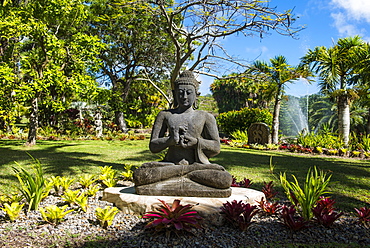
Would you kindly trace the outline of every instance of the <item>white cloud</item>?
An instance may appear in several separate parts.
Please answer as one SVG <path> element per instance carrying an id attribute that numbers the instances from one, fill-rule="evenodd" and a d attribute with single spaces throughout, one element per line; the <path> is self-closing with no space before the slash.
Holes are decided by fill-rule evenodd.
<path id="1" fill-rule="evenodd" d="M 331 16 L 334 20 L 334 25 L 337 29 L 341 36 L 352 36 L 357 35 L 364 36 L 368 32 L 363 28 L 358 28 L 361 26 L 363 27 L 364 22 L 366 23 L 370 23 L 370 0 L 331 0 L 330 5 L 336 11 L 331 14 Z M 363 37 L 366 41 L 369 38 Z"/>
<path id="2" fill-rule="evenodd" d="M 334 20 L 334 25 L 337 29 L 339 32 L 341 36 L 349 36 L 360 35 L 361 32 L 359 31 L 355 25 L 349 24 L 347 19 L 343 13 L 332 13 L 331 16 Z"/>
<path id="3" fill-rule="evenodd" d="M 332 0 L 332 4 L 336 7 L 338 7 L 345 10 L 347 17 L 349 20 L 354 19 L 358 21 L 362 20 L 360 21 L 366 20 L 369 24 L 370 22 L 370 1 L 368 0 Z"/>

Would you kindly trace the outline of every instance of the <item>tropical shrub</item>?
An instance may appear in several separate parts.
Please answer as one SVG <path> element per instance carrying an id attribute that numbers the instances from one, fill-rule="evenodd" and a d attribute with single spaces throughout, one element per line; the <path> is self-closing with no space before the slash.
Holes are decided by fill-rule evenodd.
<path id="1" fill-rule="evenodd" d="M 235 131 L 230 134 L 234 139 L 239 141 L 242 142 L 247 143 L 248 141 L 248 133 L 245 131 L 235 130 L 237 131 Z"/>
<path id="2" fill-rule="evenodd" d="M 281 216 L 283 220 L 284 225 L 290 229 L 290 230 L 297 231 L 304 229 L 308 227 L 309 221 L 306 220 L 300 216 L 296 216 L 296 210 L 294 206 L 295 205 L 288 207 L 284 205 L 282 207 Z"/>
<path id="3" fill-rule="evenodd" d="M 273 181 L 271 181 L 268 183 L 264 182 L 264 186 L 262 187 L 262 191 L 264 194 L 266 198 L 267 199 L 269 200 L 274 198 L 277 194 L 278 193 L 274 188 Z"/>
<path id="4" fill-rule="evenodd" d="M 331 175 L 327 176 L 327 174 L 322 171 L 318 171 L 316 167 L 314 167 L 309 169 L 304 183 L 302 188 L 299 184 L 297 178 L 293 175 L 294 182 L 289 182 L 286 177 L 286 173 L 280 174 L 280 181 L 290 202 L 297 207 L 302 216 L 305 220 L 309 220 L 313 218 L 312 209 L 323 194 L 327 193 L 326 189 L 330 181 Z"/>
<path id="5" fill-rule="evenodd" d="M 256 201 L 258 204 L 259 209 L 264 213 L 268 215 L 270 215 L 277 214 L 281 207 L 278 203 L 279 202 L 275 202 L 265 201 L 262 197 L 260 201 Z"/>
<path id="6" fill-rule="evenodd" d="M 59 179 L 59 183 L 61 187 L 63 192 L 65 191 L 74 183 L 75 179 L 70 177 L 60 177 Z"/>
<path id="7" fill-rule="evenodd" d="M 133 172 L 136 168 L 136 166 L 132 164 L 125 164 L 124 166 L 125 172 L 124 170 L 121 174 L 121 176 L 123 176 L 125 180 L 129 180 L 131 181 L 133 177 Z"/>
<path id="8" fill-rule="evenodd" d="M 111 207 L 107 206 L 103 209 L 99 207 L 97 209 L 96 207 L 95 214 L 96 216 L 99 221 L 100 226 L 106 229 L 107 227 L 111 225 L 114 219 L 114 218 L 119 211 L 119 209 L 115 207 Z"/>
<path id="9" fill-rule="evenodd" d="M 361 207 L 360 209 L 355 208 L 356 214 L 357 214 L 358 222 L 366 226 L 370 226 L 370 208 L 365 207 Z"/>
<path id="10" fill-rule="evenodd" d="M 251 205 L 248 203 L 246 204 L 241 201 L 238 202 L 234 199 L 231 203 L 227 201 L 221 208 L 221 212 L 225 217 L 226 220 L 235 227 L 236 227 L 243 231 L 246 231 L 251 224 L 253 223 L 252 219 L 259 211 L 257 208 L 257 206 Z"/>
<path id="11" fill-rule="evenodd" d="M 97 179 L 95 179 L 95 175 L 88 174 L 84 174 L 84 175 L 79 176 L 79 180 L 78 181 L 81 186 L 86 189 L 90 187 Z"/>
<path id="12" fill-rule="evenodd" d="M 335 200 L 328 197 L 320 197 L 319 201 L 318 201 L 316 206 L 312 209 L 313 214 L 315 218 L 316 222 L 326 227 L 327 227 L 331 226 L 334 222 L 336 220 L 341 216 L 343 215 L 343 212 L 338 213 L 333 206 L 335 204 Z"/>
<path id="13" fill-rule="evenodd" d="M 19 167 L 12 167 L 21 186 L 17 186 L 18 189 L 24 197 L 29 204 L 28 211 L 33 210 L 37 210 L 40 203 L 44 196 L 45 181 L 42 168 L 40 161 L 36 159 L 29 155 L 33 160 L 33 164 L 32 168 L 34 169 L 34 173 L 32 174 L 27 171 L 23 168 L 16 162 Z"/>
<path id="14" fill-rule="evenodd" d="M 242 109 L 237 111 L 231 111 L 219 114 L 217 118 L 217 122 L 221 131 L 230 134 L 238 130 L 243 131 L 247 131 L 251 124 L 257 122 L 261 122 L 265 123 L 271 127 L 272 121 L 272 115 L 268 109 L 246 108 Z"/>
<path id="15" fill-rule="evenodd" d="M 67 214 L 75 210 L 71 209 L 72 210 L 66 210 L 67 206 L 68 205 L 62 206 L 64 207 L 59 207 L 55 205 L 49 205 L 44 208 L 40 208 L 40 212 L 41 214 L 43 219 L 47 222 L 53 224 L 59 224 Z"/>
<path id="16" fill-rule="evenodd" d="M 2 210 L 6 213 L 10 220 L 11 221 L 15 221 L 19 216 L 21 211 L 22 211 L 24 204 L 20 204 L 19 202 L 14 202 L 10 204 L 6 203 L 4 203 L 4 207 L 2 208 L 0 208 Z"/>
<path id="17" fill-rule="evenodd" d="M 151 211 L 144 214 L 143 218 L 148 219 L 155 219 L 148 223 L 145 227 L 146 229 L 150 229 L 157 233 L 165 232 L 168 237 L 172 232 L 177 233 L 181 231 L 189 231 L 193 228 L 201 228 L 200 221 L 203 219 L 199 215 L 197 211 L 190 209 L 194 206 L 188 204 L 184 206 L 180 204 L 180 200 L 174 200 L 172 206 L 171 206 L 164 201 L 159 199 L 162 204 L 158 209 L 158 211 Z"/>
<path id="18" fill-rule="evenodd" d="M 244 178 L 242 181 L 237 182 L 237 180 L 233 175 L 232 178 L 232 182 L 231 187 L 241 187 L 248 188 L 253 184 L 251 180 L 249 179 Z"/>

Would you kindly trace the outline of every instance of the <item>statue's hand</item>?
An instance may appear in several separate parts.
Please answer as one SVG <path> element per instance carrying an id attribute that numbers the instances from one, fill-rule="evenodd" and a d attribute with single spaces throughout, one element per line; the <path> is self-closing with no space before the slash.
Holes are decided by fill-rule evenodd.
<path id="1" fill-rule="evenodd" d="M 198 141 L 197 138 L 195 138 L 185 134 L 186 135 L 180 136 L 180 146 L 184 148 L 191 148 L 197 145 Z"/>

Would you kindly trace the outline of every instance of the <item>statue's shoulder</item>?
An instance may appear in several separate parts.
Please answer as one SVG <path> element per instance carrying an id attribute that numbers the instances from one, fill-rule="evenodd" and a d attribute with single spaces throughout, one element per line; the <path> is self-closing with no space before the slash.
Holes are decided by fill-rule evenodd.
<path id="1" fill-rule="evenodd" d="M 214 118 L 212 119 L 216 118 L 211 114 L 205 111 L 201 110 L 196 110 L 196 112 L 198 116 L 202 116 L 208 119 L 209 118 Z"/>

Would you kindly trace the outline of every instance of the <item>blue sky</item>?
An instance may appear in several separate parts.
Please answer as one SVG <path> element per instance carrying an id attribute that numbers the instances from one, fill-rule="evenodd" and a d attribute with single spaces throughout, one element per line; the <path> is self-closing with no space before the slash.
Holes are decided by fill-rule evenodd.
<path id="1" fill-rule="evenodd" d="M 339 38 L 357 35 L 361 36 L 365 41 L 370 42 L 370 0 L 270 0 L 270 7 L 276 7 L 279 12 L 292 9 L 295 16 L 299 17 L 294 25 L 304 25 L 306 28 L 298 33 L 297 39 L 280 35 L 273 33 L 262 39 L 258 37 L 230 37 L 224 40 L 223 44 L 230 54 L 250 62 L 256 59 L 267 61 L 271 58 L 281 54 L 286 57 L 290 65 L 297 65 L 302 57 L 309 49 L 313 49 L 317 46 L 322 46 L 331 47 Z M 303 80 L 294 84 L 290 84 L 286 94 L 297 96 L 301 96 L 318 92 L 317 82 L 313 82 L 310 86 Z M 213 81 L 211 77 L 201 76 L 198 79 L 202 82 L 200 89 L 202 95 L 210 93 L 209 86 Z"/>

